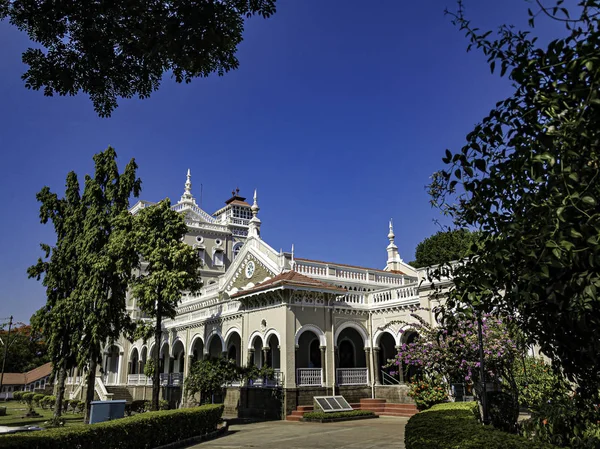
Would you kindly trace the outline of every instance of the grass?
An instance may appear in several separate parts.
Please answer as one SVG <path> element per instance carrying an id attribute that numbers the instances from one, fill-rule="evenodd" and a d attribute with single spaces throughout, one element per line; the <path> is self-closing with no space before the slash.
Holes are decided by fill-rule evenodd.
<path id="1" fill-rule="evenodd" d="M 12 427 L 25 426 L 31 426 L 35 425 L 43 427 L 44 423 L 50 419 L 53 415 L 53 411 L 48 409 L 44 410 L 39 407 L 34 407 L 35 411 L 41 415 L 40 417 L 25 417 L 27 410 L 27 405 L 16 401 L 8 401 L 6 402 L 0 401 L 0 407 L 7 407 L 7 412 L 6 416 L 0 416 L 0 426 L 8 426 Z M 61 415 L 65 421 L 65 427 L 71 427 L 83 425 L 83 414 L 75 414 L 68 412 Z"/>

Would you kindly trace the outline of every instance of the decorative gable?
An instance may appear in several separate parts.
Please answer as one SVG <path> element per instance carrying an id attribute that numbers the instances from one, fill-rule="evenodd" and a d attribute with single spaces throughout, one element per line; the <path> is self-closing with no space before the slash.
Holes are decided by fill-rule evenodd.
<path id="1" fill-rule="evenodd" d="M 251 253 L 247 253 L 242 262 L 238 266 L 234 274 L 225 290 L 230 291 L 234 289 L 241 290 L 249 289 L 266 280 L 273 277 L 276 273 L 274 273 L 256 257 Z"/>

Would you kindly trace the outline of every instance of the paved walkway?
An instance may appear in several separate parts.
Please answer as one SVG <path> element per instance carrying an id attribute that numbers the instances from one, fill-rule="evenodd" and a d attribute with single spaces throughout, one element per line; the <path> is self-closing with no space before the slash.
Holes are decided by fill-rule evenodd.
<path id="1" fill-rule="evenodd" d="M 315 423 L 300 423 L 281 421 L 274 421 L 230 426 L 229 433 L 225 436 L 193 446 L 188 449 L 223 449 L 246 448 L 275 449 L 336 449 L 340 448 L 373 449 L 404 449 L 404 428 L 408 418 L 394 417 L 381 417 L 377 419 L 372 419 L 323 424 Z"/>

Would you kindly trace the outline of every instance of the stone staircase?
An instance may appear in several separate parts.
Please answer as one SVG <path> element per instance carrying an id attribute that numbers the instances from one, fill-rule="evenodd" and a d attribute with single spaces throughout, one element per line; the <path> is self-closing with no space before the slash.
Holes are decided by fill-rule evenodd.
<path id="1" fill-rule="evenodd" d="M 361 399 L 359 403 L 350 403 L 351 407 L 356 410 L 367 410 L 372 411 L 378 415 L 383 416 L 410 417 L 418 412 L 416 406 L 413 404 L 399 404 L 389 403 L 384 399 Z M 306 412 L 314 411 L 313 406 L 298 406 L 291 414 L 286 417 L 286 421 L 299 422 Z"/>
<path id="2" fill-rule="evenodd" d="M 106 386 L 106 390 L 113 395 L 111 400 L 124 400 L 128 403 L 132 403 L 133 399 L 129 391 L 126 387 L 118 386 Z"/>

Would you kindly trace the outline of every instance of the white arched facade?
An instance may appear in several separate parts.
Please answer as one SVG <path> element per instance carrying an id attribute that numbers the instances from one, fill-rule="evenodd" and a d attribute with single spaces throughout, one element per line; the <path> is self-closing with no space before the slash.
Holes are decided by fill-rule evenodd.
<path id="1" fill-rule="evenodd" d="M 361 325 L 355 322 L 351 321 L 346 321 L 337 327 L 335 334 L 335 339 L 334 337 L 335 344 L 337 347 L 339 335 L 341 334 L 341 332 L 348 328 L 355 329 L 360 335 L 363 340 L 364 344 L 364 348 L 368 348 L 371 347 L 367 332 Z"/>
<path id="2" fill-rule="evenodd" d="M 299 339 L 302 334 L 307 331 L 311 331 L 317 335 L 321 347 L 326 347 L 326 338 L 324 333 L 317 325 L 307 324 L 302 326 L 296 331 L 295 338 L 295 347 L 299 347 Z"/>
<path id="3" fill-rule="evenodd" d="M 255 338 L 259 338 L 261 342 L 261 347 L 265 347 L 265 341 L 261 332 L 259 331 L 254 331 L 250 336 L 248 340 L 248 349 L 251 350 L 254 348 L 254 342 Z"/>
<path id="4" fill-rule="evenodd" d="M 395 345 L 399 345 L 400 343 L 400 332 L 394 332 L 394 331 L 390 329 L 387 329 L 383 330 L 377 330 L 374 335 L 373 338 L 374 342 L 374 346 L 377 347 L 379 346 L 381 338 L 384 334 L 389 334 L 394 340 L 395 341 Z"/>
<path id="5" fill-rule="evenodd" d="M 205 355 L 209 355 L 210 348 L 212 341 L 214 338 L 218 338 L 220 340 L 221 344 L 221 352 L 225 352 L 226 350 L 226 346 L 225 341 L 220 331 L 216 329 L 215 329 L 207 335 L 206 339 L 206 343 L 204 346 L 204 351 Z"/>
<path id="6" fill-rule="evenodd" d="M 194 354 L 193 355 L 194 347 L 199 339 L 202 343 L 203 347 L 206 347 L 205 342 L 201 334 L 197 333 L 192 337 L 190 345 L 188 349 L 188 356 L 193 356 Z"/>

